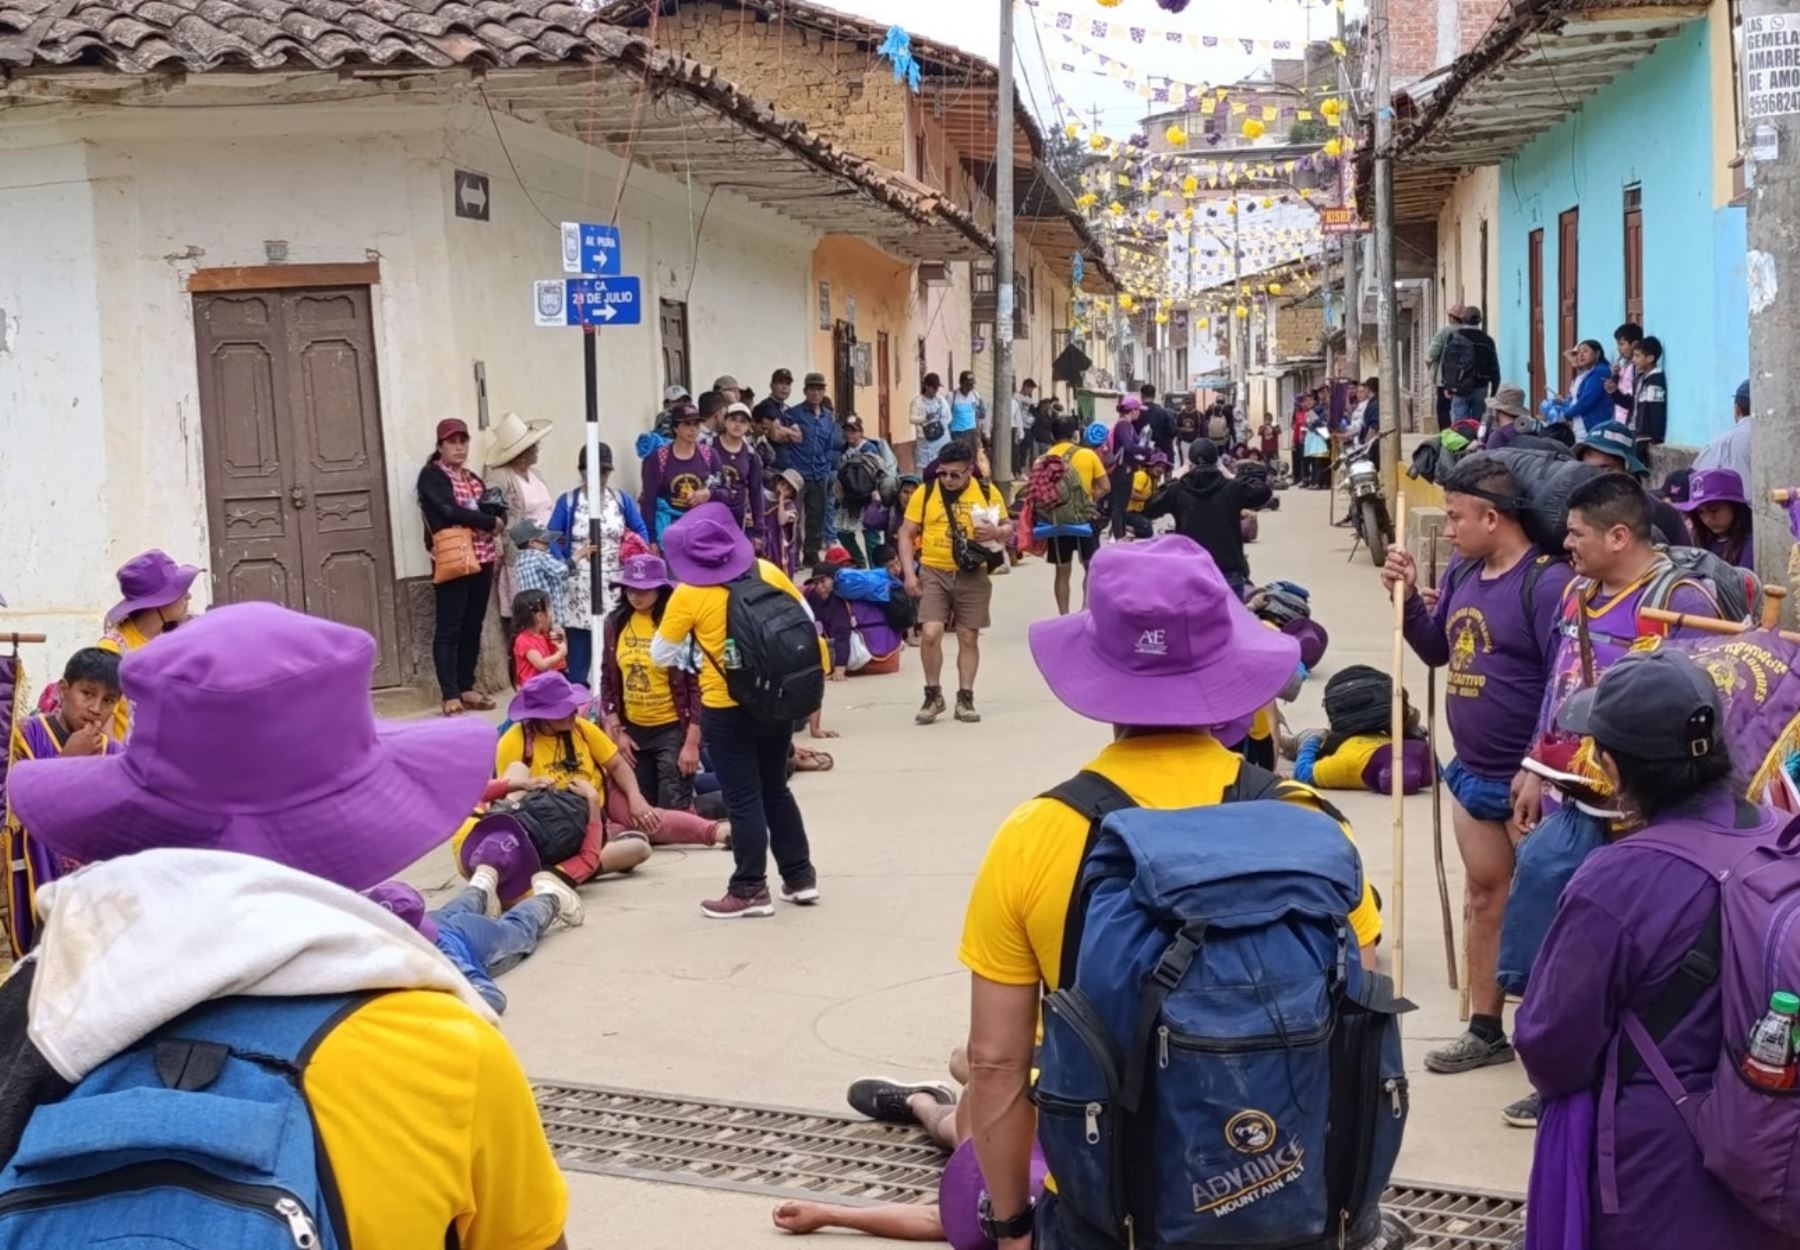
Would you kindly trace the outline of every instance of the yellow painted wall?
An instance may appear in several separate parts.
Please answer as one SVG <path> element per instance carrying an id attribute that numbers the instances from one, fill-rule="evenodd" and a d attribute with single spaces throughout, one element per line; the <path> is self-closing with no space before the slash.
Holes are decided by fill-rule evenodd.
<path id="1" fill-rule="evenodd" d="M 1711 183 L 1712 204 L 1716 209 L 1732 201 L 1734 180 L 1731 164 L 1739 149 L 1736 121 L 1738 85 L 1732 73 L 1732 29 L 1729 0 L 1713 0 L 1707 15 L 1712 147 L 1714 158 Z"/>
<path id="2" fill-rule="evenodd" d="M 1438 274 L 1441 280 L 1439 304 L 1445 308 L 1457 304 L 1481 306 L 1487 333 L 1499 337 L 1499 310 L 1507 301 L 1500 285 L 1499 249 L 1500 227 L 1498 217 L 1499 167 L 1491 166 L 1466 171 L 1458 178 L 1438 217 Z M 1486 303 L 1483 302 L 1480 226 L 1484 220 L 1488 225 L 1486 266 L 1487 284 Z"/>
<path id="3" fill-rule="evenodd" d="M 878 352 L 880 332 L 889 334 L 890 404 L 890 432 L 893 437 L 911 438 L 906 423 L 907 406 L 916 391 L 915 369 L 906 364 L 916 352 L 910 326 L 913 267 L 854 237 L 833 235 L 822 237 L 814 249 L 812 263 L 812 352 L 807 368 L 831 377 L 833 357 L 831 328 L 818 328 L 818 284 L 829 283 L 830 320 L 849 320 L 849 297 L 854 294 L 857 306 L 855 324 L 856 339 Z M 879 360 L 872 360 L 869 386 L 858 386 L 853 397 L 833 396 L 843 412 L 853 412 L 862 417 L 869 433 L 878 433 L 878 404 Z"/>

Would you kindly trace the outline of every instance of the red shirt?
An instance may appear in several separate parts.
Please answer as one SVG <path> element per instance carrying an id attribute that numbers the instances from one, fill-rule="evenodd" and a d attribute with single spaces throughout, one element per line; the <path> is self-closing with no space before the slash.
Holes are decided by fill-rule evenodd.
<path id="1" fill-rule="evenodd" d="M 514 683 L 516 687 L 521 687 L 542 670 L 533 665 L 527 657 L 531 654 L 547 657 L 556 651 L 557 647 L 548 636 L 528 631 L 521 631 L 514 639 L 512 650 L 514 670 Z M 559 671 L 566 669 L 566 657 L 551 667 Z"/>
<path id="2" fill-rule="evenodd" d="M 1271 424 L 1260 431 L 1260 446 L 1263 456 L 1270 458 L 1277 456 L 1279 452 L 1279 429 Z"/>

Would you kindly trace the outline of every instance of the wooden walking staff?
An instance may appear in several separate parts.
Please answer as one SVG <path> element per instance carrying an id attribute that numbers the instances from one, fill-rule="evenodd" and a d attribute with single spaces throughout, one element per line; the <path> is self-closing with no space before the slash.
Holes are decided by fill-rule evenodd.
<path id="1" fill-rule="evenodd" d="M 1404 708 L 1403 685 L 1405 585 L 1397 578 L 1393 590 L 1393 646 L 1390 749 L 1391 757 L 1392 833 L 1392 876 L 1391 893 L 1383 928 L 1391 935 L 1393 979 L 1396 994 L 1404 994 Z M 1406 528 L 1406 496 L 1397 493 L 1394 534 L 1404 536 Z"/>
<path id="2" fill-rule="evenodd" d="M 1458 964 L 1454 929 L 1445 867 L 1441 791 L 1441 781 L 1436 759 L 1437 669 L 1427 665 L 1427 706 L 1426 710 L 1427 746 L 1431 770 L 1430 787 L 1434 866 L 1443 932 L 1448 983 L 1450 990 L 1459 989 Z M 1438 568 L 1440 525 L 1433 524 L 1425 527 L 1425 536 L 1429 547 L 1427 584 L 1434 590 L 1438 588 Z"/>

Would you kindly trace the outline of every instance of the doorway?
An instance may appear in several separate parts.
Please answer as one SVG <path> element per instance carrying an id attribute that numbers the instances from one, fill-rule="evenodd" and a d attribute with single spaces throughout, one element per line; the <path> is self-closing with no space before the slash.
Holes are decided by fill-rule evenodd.
<path id="1" fill-rule="evenodd" d="M 659 303 L 659 317 L 664 377 L 664 386 L 679 386 L 692 393 L 688 331 L 687 306 L 685 302 L 662 299 Z"/>
<path id="2" fill-rule="evenodd" d="M 1578 320 L 1578 257 L 1579 209 L 1572 208 L 1559 214 L 1559 324 L 1557 348 L 1559 363 L 1559 390 L 1566 395 L 1573 381 L 1573 364 L 1567 353 L 1580 339 Z"/>
<path id="3" fill-rule="evenodd" d="M 891 369 L 890 340 L 887 332 L 881 330 L 877 335 L 876 360 L 879 438 L 892 447 L 891 421 Z"/>
<path id="4" fill-rule="evenodd" d="M 1624 248 L 1624 321 L 1642 326 L 1644 319 L 1643 292 L 1643 221 L 1641 184 L 1626 187 L 1624 194 L 1623 230 Z"/>
<path id="5" fill-rule="evenodd" d="M 268 601 L 365 630 L 377 640 L 376 687 L 401 684 L 396 598 L 369 290 L 368 286 L 203 292 L 193 296 L 214 602 Z"/>
<path id="6" fill-rule="evenodd" d="M 1547 388 L 1545 357 L 1544 232 L 1541 228 L 1530 232 L 1528 239 L 1529 337 L 1528 367 L 1530 388 L 1526 407 L 1534 407 L 1544 395 Z"/>
<path id="7" fill-rule="evenodd" d="M 833 324 L 832 343 L 833 350 L 832 379 L 832 397 L 838 418 L 857 412 L 853 350 L 856 340 L 854 331 L 847 321 L 837 320 Z"/>

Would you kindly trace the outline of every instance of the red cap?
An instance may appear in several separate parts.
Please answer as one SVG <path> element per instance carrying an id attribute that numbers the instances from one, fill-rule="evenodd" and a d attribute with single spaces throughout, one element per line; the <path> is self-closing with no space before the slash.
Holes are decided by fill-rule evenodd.
<path id="1" fill-rule="evenodd" d="M 436 441 L 440 443 L 452 437 L 460 436 L 466 439 L 469 435 L 468 427 L 462 419 L 449 418 L 440 421 L 436 428 Z"/>

